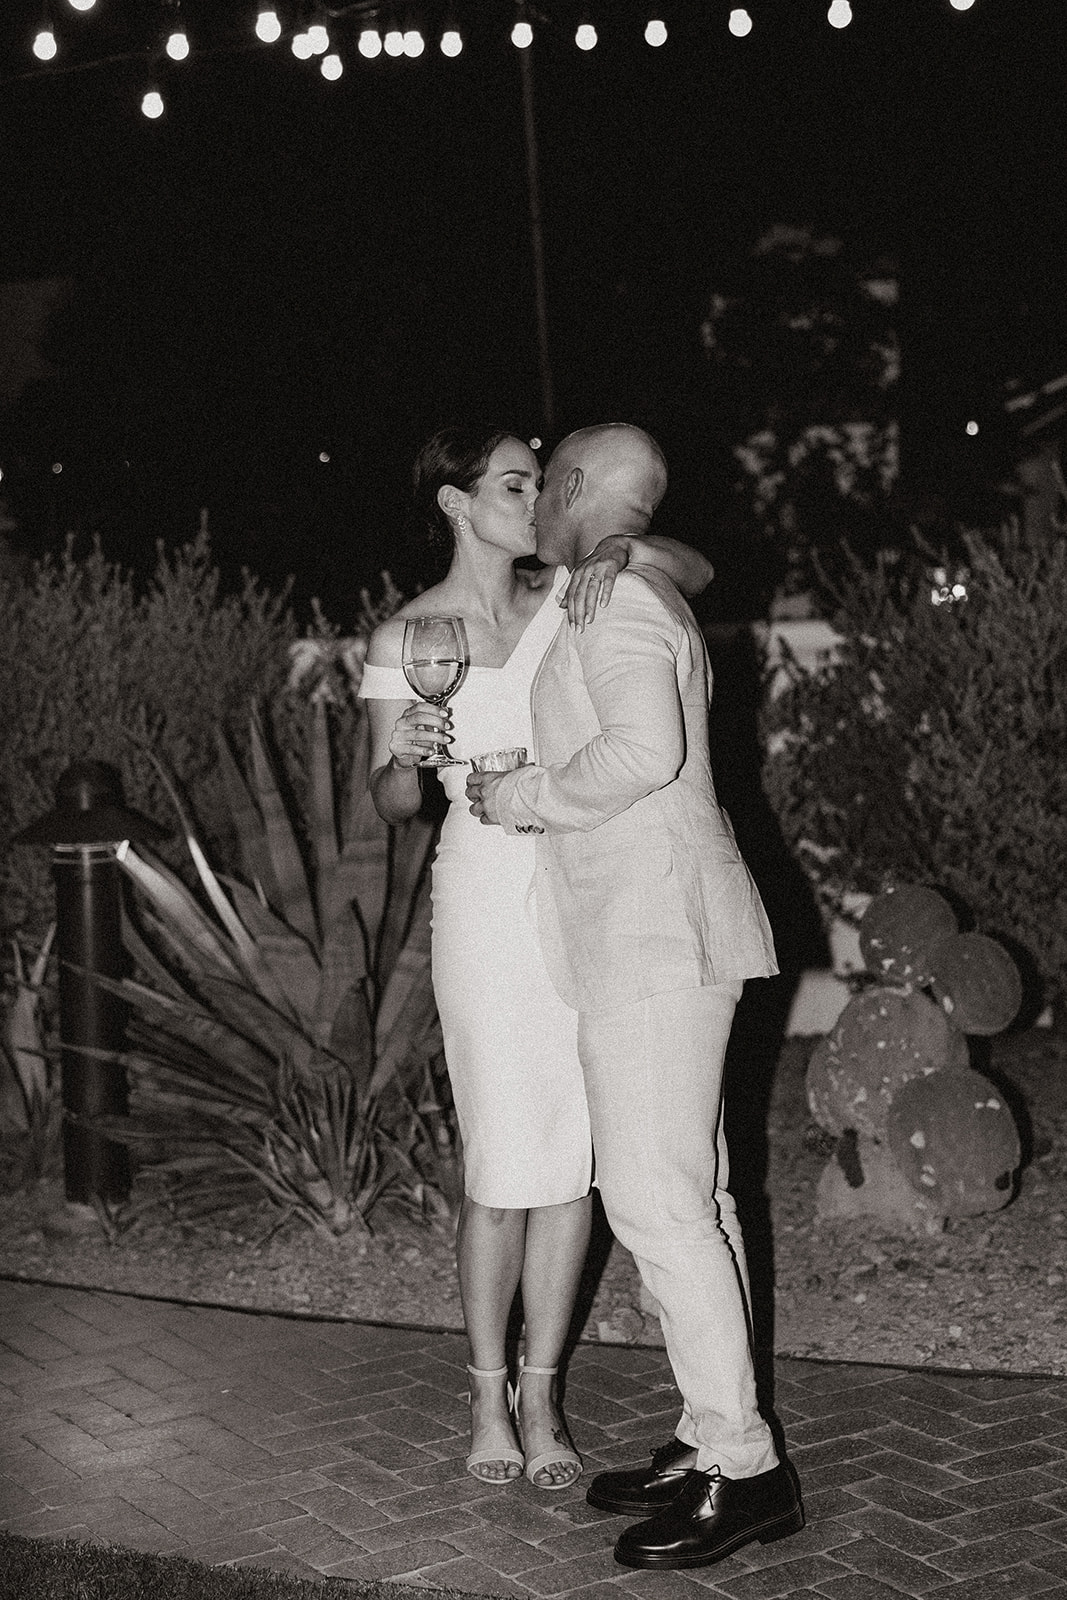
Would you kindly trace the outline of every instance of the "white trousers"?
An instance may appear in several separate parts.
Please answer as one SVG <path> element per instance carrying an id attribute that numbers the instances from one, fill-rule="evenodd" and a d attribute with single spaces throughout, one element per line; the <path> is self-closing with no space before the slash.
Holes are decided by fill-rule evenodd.
<path id="1" fill-rule="evenodd" d="M 676 1436 L 698 1449 L 697 1467 L 733 1478 L 750 1477 L 774 1467 L 778 1459 L 769 1429 L 758 1411 L 751 1349 L 749 1292 L 743 1244 L 729 1181 L 728 1159 L 722 1124 L 723 1062 L 741 982 L 659 994 L 628 1006 L 580 1014 L 578 1040 L 590 1113 L 597 1179 L 607 1217 L 618 1240 L 632 1252 L 646 1287 L 659 1304 L 666 1348 L 684 1404 Z"/>

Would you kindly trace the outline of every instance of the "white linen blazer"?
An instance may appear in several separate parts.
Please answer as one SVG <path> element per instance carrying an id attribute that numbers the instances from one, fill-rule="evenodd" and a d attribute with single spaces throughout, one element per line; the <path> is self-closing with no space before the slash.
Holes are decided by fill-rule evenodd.
<path id="1" fill-rule="evenodd" d="M 538 834 L 535 884 L 538 924 L 548 971 L 563 1001 L 581 1011 L 624 1005 L 657 993 L 777 973 L 772 935 L 762 903 L 715 792 L 709 757 L 708 720 L 711 675 L 704 641 L 692 612 L 673 584 L 654 569 L 642 566 L 619 574 L 610 603 L 583 632 L 561 625 L 541 664 L 531 690 L 536 763 L 506 774 L 496 792 L 505 831 Z"/>

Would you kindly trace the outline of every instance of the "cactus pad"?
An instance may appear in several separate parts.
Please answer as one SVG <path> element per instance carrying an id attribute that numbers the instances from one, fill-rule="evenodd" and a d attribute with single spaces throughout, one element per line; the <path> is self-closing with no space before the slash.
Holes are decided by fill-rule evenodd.
<path id="1" fill-rule="evenodd" d="M 923 993 L 874 987 L 851 998 L 831 1034 L 817 1044 L 807 1067 L 806 1088 L 809 1106 L 816 1123 L 839 1136 L 848 1129 L 875 1139 L 885 1138 L 887 1110 L 899 1088 L 911 1079 L 949 1066 L 966 1066 L 966 1042 L 952 1030 L 944 1013 Z"/>
<path id="2" fill-rule="evenodd" d="M 953 935 L 939 942 L 930 953 L 932 989 L 952 1027 L 965 1034 L 992 1035 L 1006 1028 L 1018 1012 L 1022 999 L 1022 981 L 1017 967 L 1003 946 L 985 935 L 971 932 Z"/>
<path id="3" fill-rule="evenodd" d="M 888 1113 L 888 1137 L 891 1154 L 913 1188 L 927 1198 L 932 1207 L 946 1215 L 968 1216 L 1000 1209 L 1012 1198 L 1014 1175 L 1020 1161 L 1020 1141 L 1013 1115 L 996 1086 L 971 1069 L 950 1069 L 912 1080 L 901 1088 Z"/>
<path id="4" fill-rule="evenodd" d="M 957 932 L 957 919 L 949 903 L 933 889 L 920 886 L 901 885 L 886 890 L 871 900 L 858 926 L 860 950 L 867 971 L 882 981 L 923 986 L 931 981 L 928 952 L 937 943 Z"/>

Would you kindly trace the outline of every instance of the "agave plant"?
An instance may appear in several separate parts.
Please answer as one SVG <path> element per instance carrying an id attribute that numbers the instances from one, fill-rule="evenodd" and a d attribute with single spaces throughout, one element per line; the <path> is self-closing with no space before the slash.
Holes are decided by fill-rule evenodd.
<path id="1" fill-rule="evenodd" d="M 12 940 L 14 995 L 4 1007 L 0 1031 L 0 1179 L 8 1189 L 24 1187 L 41 1176 L 54 1149 L 59 1099 L 53 1093 L 40 1004 L 56 924 L 51 924 L 28 971 L 19 941 Z"/>
<path id="2" fill-rule="evenodd" d="M 212 870 L 169 775 L 158 769 L 177 810 L 203 892 L 201 900 L 166 865 L 127 842 L 117 849 L 121 866 L 136 887 L 136 916 L 126 918 L 124 937 L 139 977 L 106 983 L 130 1005 L 129 1048 L 122 1056 L 131 1080 L 131 1115 L 106 1121 L 109 1135 L 141 1147 L 201 1204 L 233 1197 L 235 1180 L 255 1178 L 285 1210 L 332 1234 L 361 1226 L 384 1193 L 398 1191 L 425 1209 L 445 1207 L 435 1176 L 443 1144 L 433 1098 L 423 1095 L 442 1051 L 429 967 L 429 861 L 436 829 L 423 817 L 389 829 L 378 818 L 368 789 L 369 739 L 366 715 L 356 710 L 354 750 L 343 785 L 336 780 L 325 699 L 311 697 L 303 815 L 290 799 L 257 712 L 252 714 L 247 774 L 220 737 L 219 756 L 239 845 L 242 879 Z"/>

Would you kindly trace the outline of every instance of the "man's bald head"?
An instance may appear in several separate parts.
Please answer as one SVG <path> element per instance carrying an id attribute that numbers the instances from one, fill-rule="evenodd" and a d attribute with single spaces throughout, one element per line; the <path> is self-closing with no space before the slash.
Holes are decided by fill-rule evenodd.
<path id="1" fill-rule="evenodd" d="M 538 551 L 543 560 L 572 565 L 608 533 L 643 534 L 667 487 L 667 466 L 660 447 L 646 432 L 630 424 L 614 423 L 584 428 L 567 436 L 553 453 L 545 472 L 544 487 L 537 506 Z"/>

